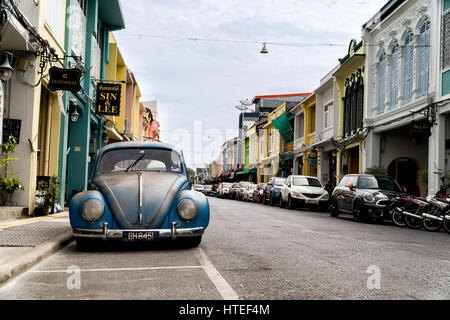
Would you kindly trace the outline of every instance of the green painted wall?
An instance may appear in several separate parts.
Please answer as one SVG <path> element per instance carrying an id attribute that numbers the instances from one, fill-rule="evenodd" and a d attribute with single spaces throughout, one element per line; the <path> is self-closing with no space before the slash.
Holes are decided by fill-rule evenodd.
<path id="1" fill-rule="evenodd" d="M 444 4 L 443 9 L 445 11 L 450 8 L 450 0 L 444 0 Z"/>
<path id="2" fill-rule="evenodd" d="M 442 96 L 444 96 L 448 94 L 450 94 L 450 69 L 442 74 Z"/>

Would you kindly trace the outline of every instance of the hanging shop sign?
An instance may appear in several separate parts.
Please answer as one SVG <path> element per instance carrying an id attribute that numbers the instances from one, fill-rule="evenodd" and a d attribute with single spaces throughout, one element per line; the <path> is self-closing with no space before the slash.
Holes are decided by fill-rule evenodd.
<path id="1" fill-rule="evenodd" d="M 81 70 L 77 68 L 71 69 L 64 69 L 56 67 L 51 67 L 49 73 L 50 79 L 48 85 L 48 89 L 52 91 L 57 91 L 61 90 L 74 92 L 75 93 L 81 90 L 81 86 L 80 83 L 82 74 Z"/>
<path id="2" fill-rule="evenodd" d="M 120 116 L 121 98 L 121 94 L 122 84 L 111 84 L 99 83 L 97 87 L 97 91 L 96 108 L 97 114 L 101 115 L 116 116 Z"/>
<path id="3" fill-rule="evenodd" d="M 431 136 L 431 123 L 428 121 L 423 121 L 417 122 L 413 121 L 411 124 L 410 129 L 410 135 L 413 137 L 418 137 L 422 136 L 429 137 Z"/>

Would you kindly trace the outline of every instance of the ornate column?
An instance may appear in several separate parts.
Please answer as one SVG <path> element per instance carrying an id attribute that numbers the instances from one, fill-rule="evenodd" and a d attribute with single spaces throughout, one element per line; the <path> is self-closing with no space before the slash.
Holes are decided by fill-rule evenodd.
<path id="1" fill-rule="evenodd" d="M 373 89 L 371 93 L 371 91 L 367 92 L 367 96 L 371 95 L 375 98 L 371 100 L 369 96 L 367 101 L 374 101 L 374 102 L 371 107 L 372 108 L 368 108 L 364 117 L 365 119 L 374 117 L 374 116 L 378 115 L 378 103 L 379 105 L 378 96 L 378 90 L 379 86 L 378 71 L 379 61 L 377 60 L 373 65 L 372 63 L 371 69 L 373 77 L 372 80 L 372 87 Z"/>

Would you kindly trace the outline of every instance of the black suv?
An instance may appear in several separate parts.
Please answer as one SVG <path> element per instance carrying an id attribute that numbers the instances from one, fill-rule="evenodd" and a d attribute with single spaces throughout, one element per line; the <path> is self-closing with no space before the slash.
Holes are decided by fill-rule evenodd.
<path id="1" fill-rule="evenodd" d="M 330 203 L 331 216 L 336 217 L 341 213 L 351 213 L 356 221 L 362 221 L 368 218 L 372 218 L 379 220 L 391 219 L 389 212 L 389 206 L 394 202 L 396 197 L 402 193 L 402 189 L 396 180 L 388 176 L 383 175 L 361 174 L 353 174 L 345 176 L 333 192 Z"/>

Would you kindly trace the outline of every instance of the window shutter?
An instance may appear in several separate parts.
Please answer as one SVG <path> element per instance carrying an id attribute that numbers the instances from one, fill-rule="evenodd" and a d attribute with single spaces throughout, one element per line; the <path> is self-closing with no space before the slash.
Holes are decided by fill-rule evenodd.
<path id="1" fill-rule="evenodd" d="M 412 92 L 413 78 L 412 80 L 413 72 L 413 33 L 409 33 L 405 40 L 403 71 L 403 95 L 405 104 L 410 102 L 412 98 Z"/>
<path id="2" fill-rule="evenodd" d="M 398 43 L 394 43 L 391 53 L 390 60 L 390 103 L 391 109 L 395 108 L 397 106 L 398 96 Z"/>
<path id="3" fill-rule="evenodd" d="M 419 41 L 419 71 L 418 88 L 418 92 L 419 98 L 423 96 L 427 93 L 428 89 L 429 74 L 430 52 L 430 21 L 426 20 L 422 25 L 420 32 Z"/>
<path id="4" fill-rule="evenodd" d="M 386 53 L 382 52 L 379 59 L 378 70 L 378 114 L 382 114 L 384 112 L 385 92 L 385 85 L 386 59 Z"/>

